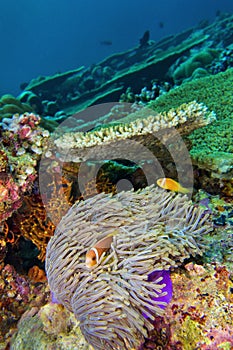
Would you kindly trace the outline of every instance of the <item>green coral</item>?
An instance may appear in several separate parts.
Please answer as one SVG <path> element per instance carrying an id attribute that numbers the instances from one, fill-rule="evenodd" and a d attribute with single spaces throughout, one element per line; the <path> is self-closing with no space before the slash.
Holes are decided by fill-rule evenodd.
<path id="1" fill-rule="evenodd" d="M 13 96 L 9 94 L 4 94 L 6 95 L 1 96 L 0 101 L 0 121 L 4 118 L 11 118 L 13 114 L 22 114 L 25 112 L 32 112 L 33 110 L 31 106 L 25 103 L 20 102 L 18 99 Z"/>
<path id="2" fill-rule="evenodd" d="M 215 75 L 209 76 L 183 83 L 182 85 L 171 90 L 168 93 L 161 96 L 155 100 L 149 103 L 148 107 L 159 112 L 167 111 L 172 108 L 176 108 L 182 104 L 191 101 L 196 100 L 197 102 L 204 103 L 210 110 L 214 110 L 216 112 L 219 119 L 223 119 L 233 113 L 233 97 L 232 93 L 233 79 L 233 67 L 224 72 L 219 73 Z"/>
<path id="3" fill-rule="evenodd" d="M 194 99 L 198 102 L 202 102 L 211 110 L 215 111 L 217 115 L 217 120 L 210 125 L 195 130 L 188 136 L 192 143 L 192 148 L 190 152 L 192 158 L 195 164 L 212 171 L 219 176 L 223 173 L 228 173 L 228 178 L 232 176 L 233 162 L 232 151 L 233 153 L 233 125 L 232 121 L 233 115 L 233 97 L 232 93 L 233 77 L 233 68 L 226 71 L 215 75 L 197 79 L 187 82 L 165 94 L 149 104 L 149 108 L 158 111 L 166 111 L 171 108 L 175 108 L 181 104 L 190 101 Z"/>
<path id="4" fill-rule="evenodd" d="M 190 152 L 190 154 L 195 164 L 198 164 L 202 169 L 207 167 L 212 169 L 216 173 L 227 173 L 232 169 L 233 165 L 233 141 L 232 134 L 233 136 L 232 114 L 223 120 L 221 120 L 214 122 L 210 125 L 194 131 L 189 137 L 191 141 L 193 146 Z"/>
<path id="5" fill-rule="evenodd" d="M 193 350 L 194 348 L 194 343 L 193 345 L 194 338 L 196 344 L 203 339 L 203 333 L 199 323 L 193 320 L 188 316 L 187 316 L 180 328 L 180 330 L 177 334 L 177 336 L 178 340 L 182 343 L 183 349 L 188 350 Z"/>
<path id="6" fill-rule="evenodd" d="M 199 68 L 205 68 L 209 65 L 210 65 L 213 60 L 219 55 L 219 51 L 209 48 L 202 50 L 197 53 L 193 55 L 184 62 L 177 67 L 174 72 L 173 75 L 175 82 L 178 82 L 191 77 L 195 70 Z"/>
<path id="7" fill-rule="evenodd" d="M 61 305 L 51 303 L 42 307 L 36 315 L 30 314 L 19 322 L 17 333 L 15 333 L 11 341 L 11 345 L 10 346 L 12 350 L 43 350 L 47 349 L 74 350 L 89 350 L 90 346 L 85 342 L 77 322 L 75 319 L 74 315 L 63 309 Z"/>
<path id="8" fill-rule="evenodd" d="M 218 345 L 219 350 L 220 349 L 225 350 L 231 350 L 232 349 L 231 344 L 230 342 L 225 342 Z"/>

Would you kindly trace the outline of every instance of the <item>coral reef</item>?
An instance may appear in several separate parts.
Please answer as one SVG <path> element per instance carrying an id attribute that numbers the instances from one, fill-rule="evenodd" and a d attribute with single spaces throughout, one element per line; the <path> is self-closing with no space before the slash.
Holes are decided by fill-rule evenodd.
<path id="1" fill-rule="evenodd" d="M 33 195 L 29 196 L 25 196 L 21 207 L 18 211 L 14 216 L 14 222 L 17 223 L 17 229 L 18 235 L 22 236 L 27 239 L 32 241 L 33 244 L 38 248 L 39 252 L 38 259 L 44 262 L 47 244 L 49 240 L 52 236 L 55 230 L 55 226 L 48 217 L 44 206 L 40 196 L 38 195 Z M 59 206 L 62 207 L 62 204 Z"/>
<path id="2" fill-rule="evenodd" d="M 150 331 L 147 337 L 139 349 L 144 350 L 159 349 L 170 350 L 174 349 L 181 350 L 185 349 L 190 350 L 197 348 L 205 350 L 226 349 L 231 349 L 233 345 L 232 308 L 233 298 L 232 291 L 233 285 L 232 280 L 232 276 L 228 270 L 223 266 L 211 265 L 202 266 L 191 261 L 186 264 L 184 268 L 171 273 L 171 277 L 173 285 L 173 298 L 166 308 L 165 313 L 163 317 L 155 317 L 153 324 L 154 329 Z M 59 304 L 54 304 L 50 302 L 41 308 L 32 307 L 21 317 L 17 331 L 13 337 L 10 344 L 12 349 L 22 350 L 26 349 L 35 350 L 40 349 L 42 350 L 51 347 L 62 349 L 90 349 L 92 348 L 85 340 L 80 331 L 79 325 L 73 314 Z"/>
<path id="3" fill-rule="evenodd" d="M 212 74 L 211 65 L 217 64 L 216 55 L 221 54 L 231 42 L 232 16 L 227 15 L 223 17 L 217 17 L 213 24 L 206 23 L 200 28 L 191 28 L 181 33 L 164 38 L 158 42 L 149 41 L 147 46 L 143 46 L 139 45 L 127 51 L 111 55 L 102 61 L 85 68 L 83 66 L 75 70 L 57 74 L 53 76 L 41 77 L 32 80 L 25 88 L 19 98 L 30 103 L 30 98 L 34 99 L 38 98 L 43 106 L 43 115 L 47 121 L 56 120 L 59 122 L 67 117 L 98 103 L 118 101 L 120 97 L 129 87 L 138 94 L 143 101 L 148 100 L 148 94 L 148 90 L 151 85 L 151 81 L 156 79 L 159 83 L 158 85 L 164 85 L 167 80 L 172 84 L 176 81 L 182 81 L 183 78 L 191 77 L 195 77 L 205 74 Z M 140 92 L 144 86 L 147 92 L 144 91 Z M 166 74 L 170 71 L 170 77 Z M 155 89 L 150 96 L 154 95 Z M 32 97 L 28 94 L 32 93 Z"/>
<path id="4" fill-rule="evenodd" d="M 233 81 L 232 54 L 232 15 L 222 14 L 211 24 L 204 22 L 179 34 L 167 37 L 156 43 L 150 41 L 147 33 L 138 46 L 124 52 L 115 54 L 96 64 L 48 77 L 40 77 L 23 86 L 25 90 L 16 98 L 8 94 L 0 97 L 0 320 L 0 349 L 93 349 L 87 341 L 99 349 L 120 349 L 209 350 L 233 348 L 232 308 L 233 230 L 233 164 L 232 85 Z M 162 176 L 172 177 L 191 189 L 193 205 L 186 197 L 148 186 Z M 85 263 L 86 252 L 108 234 L 112 234 L 112 244 L 91 270 Z M 50 286 L 53 292 L 51 296 L 43 264 L 49 239 L 46 267 Z M 99 112 L 96 103 L 120 100 L 127 103 L 104 103 Z M 56 298 L 65 306 L 54 304 Z M 48 133 L 56 128 L 56 133 L 52 135 Z M 183 85 L 174 88 L 174 83 Z"/>
<path id="5" fill-rule="evenodd" d="M 51 174 L 49 166 L 47 169 L 46 176 L 47 183 L 46 188 L 47 196 L 42 202 L 41 194 L 34 190 L 38 187 L 38 182 L 34 181 L 33 192 L 29 195 L 24 195 L 24 196 L 21 206 L 13 216 L 11 222 L 8 223 L 15 238 L 23 237 L 27 240 L 30 240 L 37 248 L 39 252 L 37 258 L 42 261 L 44 261 L 48 241 L 53 236 L 55 228 L 58 223 L 75 201 L 89 198 L 98 193 L 104 192 L 107 193 L 116 193 L 116 186 L 110 181 L 106 175 L 107 172 L 101 172 L 95 181 L 88 182 L 82 192 L 80 190 L 75 184 L 78 173 L 79 165 L 64 163 L 63 166 L 63 175 L 61 181 Z M 7 242 L 12 239 L 11 243 L 17 243 L 10 237 L 7 238 L 7 232 L 5 232 L 3 242 Z M 5 250 L 5 243 L 1 253 Z M 7 222 L 3 223 L 7 226 Z"/>
<path id="6" fill-rule="evenodd" d="M 80 162 L 86 160 L 86 155 L 93 148 L 92 157 L 96 156 L 96 159 L 104 158 L 105 145 L 109 146 L 107 151 L 111 148 L 113 152 L 116 148 L 116 159 L 118 150 L 120 146 L 120 141 L 128 139 L 138 139 L 149 136 L 164 129 L 168 130 L 173 127 L 177 127 L 181 134 L 188 134 L 194 129 L 208 124 L 215 120 L 215 114 L 208 111 L 206 107 L 202 104 L 193 101 L 189 103 L 180 105 L 177 109 L 172 109 L 165 113 L 155 113 L 146 108 L 130 114 L 123 118 L 118 119 L 117 123 L 113 123 L 99 129 L 88 132 L 68 132 L 59 137 L 49 146 L 54 151 L 53 147 L 58 149 L 60 159 L 64 161 L 71 161 Z M 170 133 L 170 138 L 172 143 L 172 136 Z M 149 139 L 149 144 L 151 143 Z"/>
<path id="7" fill-rule="evenodd" d="M 148 106 L 150 108 L 158 113 L 162 112 L 167 111 L 172 108 L 176 108 L 182 104 L 194 100 L 200 103 L 204 103 L 210 110 L 214 110 L 220 120 L 224 119 L 232 113 L 232 105 L 231 103 L 232 99 L 231 88 L 233 80 L 233 69 L 230 68 L 224 72 L 221 72 L 217 74 L 183 83 L 182 85 L 170 90 L 168 93 L 158 97 L 155 101 L 151 101 Z"/>
<path id="8" fill-rule="evenodd" d="M 159 96 L 167 92 L 171 89 L 171 83 L 167 82 L 161 83 L 155 80 L 151 82 L 151 87 L 150 89 L 146 87 L 146 86 L 141 89 L 140 93 L 134 93 L 130 87 L 127 88 L 125 93 L 123 93 L 120 97 L 120 102 L 136 103 L 141 104 L 145 104 L 152 100 L 154 100 Z"/>
<path id="9" fill-rule="evenodd" d="M 5 348 L 4 344 L 6 344 L 11 337 L 13 333 L 16 329 L 18 321 L 24 312 L 29 309 L 35 307 L 40 307 L 48 301 L 49 293 L 47 286 L 44 279 L 43 283 L 39 282 L 32 282 L 26 275 L 20 274 L 14 269 L 14 267 L 8 264 L 0 263 L 0 303 L 1 307 L 0 318 L 1 325 L 0 334 L 0 348 Z"/>
<path id="10" fill-rule="evenodd" d="M 46 259 L 46 270 L 50 287 L 58 301 L 74 312 L 86 339 L 97 349 L 119 349 L 139 346 L 147 332 L 154 329 L 149 320 L 153 320 L 155 315 L 162 315 L 165 302 L 160 300 L 167 292 L 168 285 L 167 278 L 162 274 L 163 278 L 156 274 L 154 279 L 149 278 L 152 272 L 165 271 L 180 264 L 191 255 L 201 254 L 205 247 L 205 235 L 213 229 L 208 215 L 202 209 L 193 206 L 186 196 L 176 195 L 152 186 L 137 192 L 129 191 L 112 196 L 105 194 L 99 194 L 83 202 L 76 203 L 62 219 L 48 245 Z M 113 242 L 107 254 L 101 258 L 99 264 L 90 271 L 85 265 L 85 255 L 95 242 L 109 234 L 113 234 Z"/>
<path id="11" fill-rule="evenodd" d="M 232 156 L 233 145 L 232 136 L 233 131 L 232 120 L 232 99 L 231 88 L 233 80 L 233 69 L 228 69 L 226 72 L 203 78 L 182 84 L 181 86 L 171 90 L 166 94 L 149 103 L 149 107 L 158 112 L 175 108 L 183 102 L 195 98 L 198 102 L 202 101 L 210 109 L 217 113 L 217 119 L 210 126 L 201 128 L 200 130 L 195 130 L 190 134 L 189 139 L 193 143 L 190 152 L 193 162 L 199 169 L 203 169 L 210 174 L 207 177 L 212 178 L 231 180 L 233 163 Z M 219 182 L 219 187 L 222 185 Z"/>
<path id="12" fill-rule="evenodd" d="M 175 109 L 171 109 L 166 113 L 157 113 L 145 108 L 135 108 L 131 105 L 121 109 L 117 104 L 117 113 L 114 108 L 110 111 L 113 122 L 102 127 L 96 128 L 87 132 L 74 132 L 72 127 L 76 120 L 71 121 L 67 126 L 62 124 L 55 134 L 51 137 L 40 163 L 40 188 L 47 212 L 51 212 L 47 197 L 51 182 L 50 178 L 54 173 L 61 187 L 63 174 L 66 173 L 65 167 L 70 168 L 69 174 L 67 178 L 68 182 L 72 184 L 72 200 L 80 199 L 80 193 L 84 194 L 86 186 L 91 183 L 95 185 L 99 167 L 105 175 L 100 184 L 107 180 L 115 186 L 122 178 L 130 183 L 130 188 L 139 189 L 156 182 L 155 180 L 165 175 L 174 178 L 180 177 L 184 178 L 183 185 L 187 187 L 192 187 L 192 166 L 188 152 L 189 144 L 184 142 L 180 135 L 187 136 L 194 129 L 212 122 L 215 118 L 215 114 L 207 110 L 203 104 L 199 104 L 194 101 L 188 104 L 184 104 Z M 62 216 L 58 214 L 56 219 L 53 211 L 51 214 L 54 218 L 54 224 L 58 223 Z M 61 196 L 55 195 L 54 202 L 62 201 Z M 153 181 L 148 178 L 147 174 L 154 177 Z M 96 193 L 105 190 L 103 186 Z M 180 169 L 177 177 L 177 167 Z M 56 203 L 54 208 L 60 207 Z M 68 204 L 65 210 L 70 209 Z M 92 109 L 87 113 L 92 113 Z M 93 113 L 97 110 L 94 108 Z"/>
<path id="13" fill-rule="evenodd" d="M 58 88 L 57 79 L 63 80 L 64 74 L 47 77 L 45 79 L 31 82 L 25 89 L 31 91 L 42 98 L 42 100 L 56 101 L 59 109 L 64 111 L 68 116 L 78 112 L 92 105 L 108 101 L 115 101 L 119 100 L 120 96 L 129 86 L 135 91 L 139 91 L 146 82 L 150 83 L 153 78 L 150 73 L 153 71 L 154 77 L 158 79 L 162 78 L 166 73 L 170 65 L 180 56 L 191 48 L 204 42 L 209 37 L 204 33 L 200 33 L 194 37 L 191 30 L 186 31 L 188 32 L 167 39 L 158 43 L 151 43 L 146 49 L 138 47 L 129 50 L 120 54 L 114 54 L 101 62 L 85 69 L 80 69 L 80 72 L 74 72 L 73 76 L 67 75 L 67 79 L 62 82 Z M 174 41 L 176 44 L 174 48 Z"/>
<path id="14" fill-rule="evenodd" d="M 208 266 L 204 268 L 189 262 L 186 266 L 187 273 L 180 274 L 178 271 L 172 275 L 173 287 L 174 292 L 172 301 L 167 307 L 165 317 L 165 323 L 170 323 L 170 337 L 168 349 L 184 349 L 191 350 L 195 348 L 209 350 L 214 350 L 219 348 L 223 348 L 224 344 L 226 349 L 231 349 L 233 345 L 233 328 L 232 323 L 233 311 L 232 307 L 233 299 L 232 289 L 233 285 L 231 280 L 230 273 L 225 267 L 217 266 Z"/>
<path id="15" fill-rule="evenodd" d="M 219 56 L 219 52 L 217 50 L 209 48 L 206 48 L 202 50 L 194 53 L 187 59 L 179 65 L 175 69 L 171 74 L 175 83 L 181 83 L 182 81 L 192 77 L 195 73 L 196 70 L 201 68 L 206 70 L 207 69 L 206 68 L 210 67 L 215 58 Z M 208 75 L 207 71 L 206 72 Z"/>
<path id="16" fill-rule="evenodd" d="M 165 38 L 157 43 L 151 42 L 147 45 L 142 47 L 138 46 L 125 52 L 114 54 L 100 62 L 87 68 L 81 67 L 76 70 L 63 73 L 48 77 L 41 77 L 29 83 L 25 88 L 26 91 L 31 91 L 42 99 L 42 101 L 53 101 L 60 110 L 63 110 L 66 115 L 71 115 L 94 104 L 109 101 L 114 101 L 119 100 L 120 95 L 130 86 L 134 91 L 140 91 L 142 86 L 149 85 L 153 78 L 166 81 L 165 76 L 170 67 L 179 59 L 188 54 L 192 48 L 203 51 L 207 45 L 209 52 L 203 58 L 204 54 L 198 54 L 206 61 L 206 56 L 211 56 L 210 52 L 217 47 L 221 47 L 219 37 L 216 37 L 210 42 L 209 37 L 213 38 L 214 26 L 206 26 L 200 31 L 195 28 L 188 29 L 180 34 Z M 225 38 L 227 34 L 225 23 L 227 20 L 230 24 L 231 17 L 223 19 L 217 19 L 215 25 Z M 200 48 L 202 43 L 204 48 Z"/>
<path id="17" fill-rule="evenodd" d="M 13 337 L 10 346 L 11 350 L 43 350 L 47 349 L 74 350 L 89 350 L 93 349 L 85 340 L 78 325 L 78 321 L 75 319 L 74 315 L 62 306 L 54 303 L 49 303 L 39 308 L 34 308 L 25 313 L 22 317 L 18 325 L 18 331 Z"/>
<path id="18" fill-rule="evenodd" d="M 1 149 L 0 156 L 0 186 L 1 190 L 0 203 L 0 223 L 11 216 L 13 212 L 17 210 L 21 205 L 25 194 L 30 192 L 34 181 L 37 175 L 36 165 L 43 151 L 43 145 L 45 141 L 49 136 L 49 132 L 43 129 L 39 125 L 40 121 L 40 117 L 32 113 L 25 113 L 20 115 L 16 114 L 11 118 L 3 118 L 1 125 L 1 136 L 0 145 Z"/>
<path id="19" fill-rule="evenodd" d="M 217 73 L 226 71 L 228 68 L 232 68 L 233 66 L 233 49 L 231 48 L 227 48 L 221 52 L 219 59 L 213 62 L 210 69 L 213 74 L 217 74 Z"/>
<path id="20" fill-rule="evenodd" d="M 20 100 L 9 94 L 4 94 L 6 95 L 1 96 L 0 101 L 0 120 L 2 120 L 4 118 L 11 118 L 13 114 L 19 113 L 17 114 L 22 114 L 26 112 L 33 112 L 33 108 L 28 104 L 24 103 L 23 104 Z"/>

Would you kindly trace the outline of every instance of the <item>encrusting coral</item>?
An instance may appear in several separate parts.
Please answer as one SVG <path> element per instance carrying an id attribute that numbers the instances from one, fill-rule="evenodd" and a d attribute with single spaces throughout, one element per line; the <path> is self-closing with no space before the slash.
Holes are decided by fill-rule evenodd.
<path id="1" fill-rule="evenodd" d="M 191 255 L 201 254 L 205 248 L 205 235 L 213 229 L 208 214 L 202 209 L 193 205 L 185 196 L 169 193 L 154 186 L 151 186 L 139 191 L 121 192 L 114 196 L 106 194 L 99 194 L 82 202 L 77 202 L 62 219 L 48 245 L 46 259 L 46 268 L 49 285 L 57 300 L 73 312 L 80 323 L 80 328 L 88 342 L 98 349 L 123 349 L 137 348 L 153 327 L 152 322 L 156 315 L 161 315 L 171 296 L 171 284 L 169 280 L 169 269 L 177 266 Z M 101 256 L 99 263 L 91 269 L 86 266 L 85 259 L 86 252 L 101 239 L 109 234 L 113 236 L 113 241 L 109 250 Z"/>

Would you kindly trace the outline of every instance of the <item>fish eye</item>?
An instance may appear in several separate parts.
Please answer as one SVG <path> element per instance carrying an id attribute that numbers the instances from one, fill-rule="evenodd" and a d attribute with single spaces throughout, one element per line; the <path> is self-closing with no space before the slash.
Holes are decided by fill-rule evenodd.
<path id="1" fill-rule="evenodd" d="M 96 261 L 96 257 L 93 256 L 92 259 L 92 261 Z"/>

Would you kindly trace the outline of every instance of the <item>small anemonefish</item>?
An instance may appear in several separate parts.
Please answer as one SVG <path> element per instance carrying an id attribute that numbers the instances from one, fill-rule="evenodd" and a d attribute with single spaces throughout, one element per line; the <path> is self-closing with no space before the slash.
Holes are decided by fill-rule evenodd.
<path id="1" fill-rule="evenodd" d="M 175 192 L 179 192 L 185 194 L 190 193 L 190 191 L 189 189 L 182 186 L 177 182 L 174 180 L 170 178 L 161 178 L 157 180 L 157 185 L 162 188 L 165 189 L 170 190 Z"/>
<path id="2" fill-rule="evenodd" d="M 86 254 L 86 265 L 89 269 L 90 268 L 96 265 L 99 261 L 103 253 L 107 251 L 111 246 L 111 244 L 113 240 L 113 234 L 110 234 L 105 237 L 97 242 L 94 247 L 91 248 Z"/>

